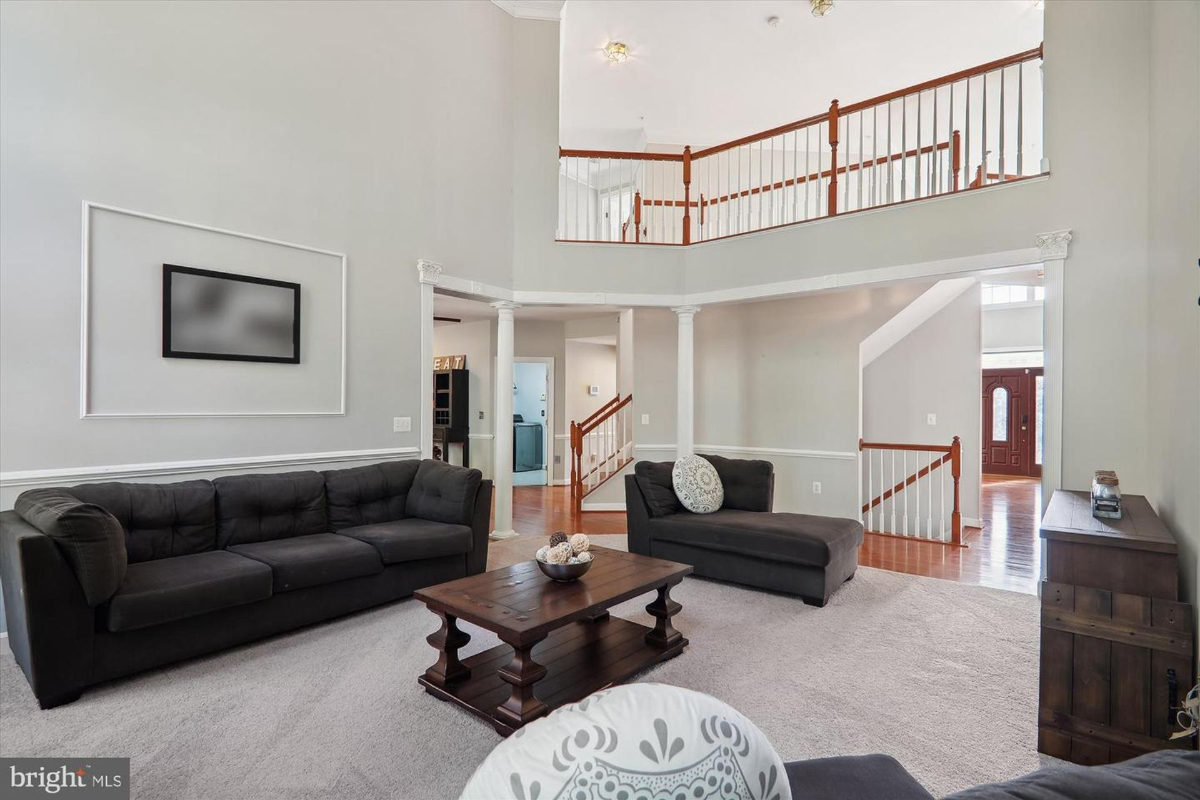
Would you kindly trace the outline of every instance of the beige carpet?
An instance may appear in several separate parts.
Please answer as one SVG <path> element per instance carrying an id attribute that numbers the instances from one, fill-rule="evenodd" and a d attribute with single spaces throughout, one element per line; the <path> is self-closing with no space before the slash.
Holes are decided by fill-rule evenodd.
<path id="1" fill-rule="evenodd" d="M 437 628 L 435 617 L 412 599 L 336 621 L 100 687 L 69 706 L 40 712 L 6 645 L 0 658 L 0 754 L 7 756 L 133 756 L 133 792 L 138 798 L 453 798 L 499 738 L 479 720 L 422 692 L 415 679 L 434 659 L 424 637 Z M 791 598 L 690 578 L 672 595 L 684 605 L 675 623 L 692 642 L 683 655 L 646 673 L 642 678 L 705 691 L 734 705 L 758 724 L 785 759 L 877 752 L 893 754 L 936 795 L 1037 769 L 1036 741 L 1038 614 L 1036 597 L 863 568 L 822 610 Z M 491 567 L 524 560 L 540 542 L 523 537 L 494 545 Z M 617 614 L 651 624 L 643 608 L 649 597 L 615 608 Z M 468 651 L 493 646 L 496 639 L 468 626 L 475 637 Z M 596 543 L 624 548 L 624 536 L 597 537 Z"/>

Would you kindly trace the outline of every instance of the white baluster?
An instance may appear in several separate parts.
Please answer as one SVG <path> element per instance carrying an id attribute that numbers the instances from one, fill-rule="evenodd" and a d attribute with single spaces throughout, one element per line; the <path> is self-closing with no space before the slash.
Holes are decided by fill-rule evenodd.
<path id="1" fill-rule="evenodd" d="M 916 479 L 913 485 L 915 492 L 915 523 L 914 527 L 915 535 L 921 537 L 920 519 L 921 521 L 920 506 L 920 475 L 921 467 L 920 463 L 921 459 L 921 452 L 916 453 Z"/>
<path id="2" fill-rule="evenodd" d="M 999 72 L 1000 81 L 999 96 L 999 102 L 1000 106 L 999 113 L 999 161 L 998 172 L 1000 181 L 1005 181 L 1005 86 L 1006 82 L 1005 71 L 1003 68 Z"/>
<path id="3" fill-rule="evenodd" d="M 928 475 L 927 486 L 928 498 L 927 511 L 926 534 L 927 538 L 932 538 L 932 510 L 933 512 L 932 495 L 933 478 L 932 474 L 934 453 L 930 453 L 930 474 Z"/>
<path id="4" fill-rule="evenodd" d="M 907 451 L 902 451 L 902 473 L 903 479 L 906 483 L 903 493 L 903 536 L 909 536 L 908 525 L 909 515 L 908 506 L 907 477 L 908 477 L 907 466 Z"/>
<path id="5" fill-rule="evenodd" d="M 940 499 L 939 503 L 940 511 L 939 534 L 939 538 L 945 541 L 946 537 L 945 524 L 945 463 L 939 470 L 940 490 Z"/>
<path id="6" fill-rule="evenodd" d="M 865 523 L 867 530 L 871 530 L 870 520 L 871 518 L 871 503 L 873 499 L 872 464 L 870 448 L 864 451 L 867 459 L 868 475 L 868 485 L 866 517 Z"/>

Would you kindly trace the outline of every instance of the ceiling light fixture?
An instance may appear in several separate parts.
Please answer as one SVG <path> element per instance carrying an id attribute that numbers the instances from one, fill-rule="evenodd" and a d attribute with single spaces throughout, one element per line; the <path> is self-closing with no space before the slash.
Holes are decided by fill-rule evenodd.
<path id="1" fill-rule="evenodd" d="M 834 8 L 834 0 L 810 0 L 812 15 L 818 17 L 823 17 Z"/>
<path id="2" fill-rule="evenodd" d="M 605 54 L 609 61 L 614 62 L 621 62 L 627 59 L 628 53 L 626 44 L 622 42 L 609 42 L 604 49 Z"/>

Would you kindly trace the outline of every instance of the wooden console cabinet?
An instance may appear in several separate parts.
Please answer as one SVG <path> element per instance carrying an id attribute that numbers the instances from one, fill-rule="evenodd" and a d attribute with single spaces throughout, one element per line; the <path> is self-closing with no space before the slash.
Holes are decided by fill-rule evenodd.
<path id="1" fill-rule="evenodd" d="M 1082 764 L 1110 763 L 1168 747 L 1195 748 L 1195 738 L 1168 740 L 1177 729 L 1175 710 L 1195 681 L 1193 608 L 1178 600 L 1179 574 L 1176 542 L 1143 496 L 1125 495 L 1122 520 L 1093 518 L 1088 492 L 1056 491 L 1041 522 L 1040 535 L 1045 541 L 1041 607 L 1040 699 L 1038 749 L 1043 753 Z"/>

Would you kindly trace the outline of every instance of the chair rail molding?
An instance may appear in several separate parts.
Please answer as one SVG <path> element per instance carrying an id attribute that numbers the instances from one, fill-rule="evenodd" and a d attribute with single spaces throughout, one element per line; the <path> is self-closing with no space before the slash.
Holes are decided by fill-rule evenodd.
<path id="1" fill-rule="evenodd" d="M 807 449 L 781 448 L 729 445 L 705 444 L 696 444 L 693 449 L 701 454 L 705 452 L 746 454 L 750 455 L 841 460 L 856 460 L 858 456 L 857 452 Z M 675 451 L 678 447 L 674 442 L 665 444 L 635 444 L 634 451 L 665 452 Z"/>
<path id="2" fill-rule="evenodd" d="M 235 457 L 164 462 L 88 466 L 0 472 L 0 489 L 5 495 L 3 505 L 6 509 L 12 506 L 7 496 L 10 490 L 68 485 L 100 481 L 152 479 L 215 473 L 232 473 L 250 470 L 268 470 L 332 464 L 361 465 L 389 460 L 418 458 L 421 452 L 415 447 L 368 449 Z"/>
<path id="3" fill-rule="evenodd" d="M 347 331 L 348 327 L 347 256 L 343 253 L 243 232 L 146 213 L 84 199 L 82 203 L 81 241 L 80 361 L 79 410 L 80 419 L 114 419 L 216 418 L 345 416 L 347 400 Z M 91 298 L 92 246 L 92 211 L 101 211 L 298 250 L 332 257 L 340 260 L 341 315 L 340 326 L 341 339 L 340 358 L 340 403 L 337 411 L 307 411 L 273 412 L 268 411 L 228 412 L 122 412 L 96 413 L 91 411 L 89 399 Z"/>

